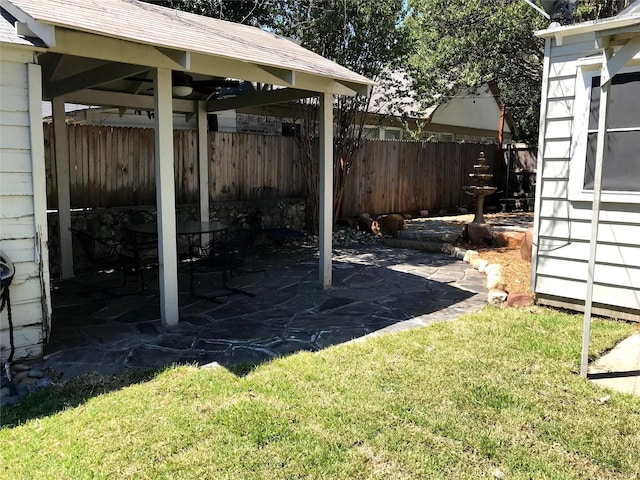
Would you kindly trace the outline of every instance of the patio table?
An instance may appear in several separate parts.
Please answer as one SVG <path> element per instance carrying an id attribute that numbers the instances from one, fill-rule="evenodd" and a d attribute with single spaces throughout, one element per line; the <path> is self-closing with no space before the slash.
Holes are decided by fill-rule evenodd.
<path id="1" fill-rule="evenodd" d="M 225 223 L 218 221 L 201 222 L 199 221 L 182 221 L 176 223 L 176 236 L 187 236 L 188 244 L 188 255 L 190 279 L 190 293 L 194 296 L 194 263 L 195 237 L 204 234 L 213 234 L 226 231 L 228 227 Z M 128 225 L 128 228 L 131 232 L 146 235 L 153 234 L 157 235 L 157 222 L 148 222 L 150 223 Z"/>

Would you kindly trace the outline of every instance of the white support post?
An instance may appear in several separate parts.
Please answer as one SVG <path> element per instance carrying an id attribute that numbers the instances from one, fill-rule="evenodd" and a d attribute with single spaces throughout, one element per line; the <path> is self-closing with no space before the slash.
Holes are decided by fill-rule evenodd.
<path id="1" fill-rule="evenodd" d="M 588 270 L 585 303 L 580 373 L 581 377 L 587 377 L 592 309 L 598 231 L 602 188 L 602 168 L 607 139 L 607 129 L 608 99 L 612 81 L 604 79 L 604 73 L 608 71 L 608 62 L 612 55 L 612 49 L 605 48 L 603 52 L 603 61 L 601 79 L 601 91 L 599 111 L 597 141 L 594 176 L 591 231 L 589 249 Z"/>
<path id="2" fill-rule="evenodd" d="M 208 222 L 210 213 L 209 206 L 209 168 L 208 145 L 208 127 L 206 106 L 206 102 L 200 101 L 197 106 L 198 142 L 198 159 L 199 181 L 199 209 L 201 222 Z M 201 237 L 202 244 L 206 244 L 209 240 L 210 235 L 204 233 Z"/>
<path id="3" fill-rule="evenodd" d="M 73 265 L 73 254 L 71 229 L 70 182 L 70 162 L 69 147 L 65 116 L 64 98 L 57 97 L 52 99 L 52 111 L 55 142 L 56 176 L 57 185 L 58 219 L 60 254 L 60 262 L 61 278 L 66 279 L 74 276 Z"/>
<path id="4" fill-rule="evenodd" d="M 179 319 L 178 298 L 177 253 L 175 207 L 175 192 L 174 169 L 172 91 L 172 73 L 170 69 L 164 68 L 158 68 L 154 72 L 155 136 L 155 161 L 158 240 L 160 304 L 161 314 L 161 322 L 163 326 L 177 325 Z"/>
<path id="5" fill-rule="evenodd" d="M 51 332 L 51 302 L 50 283 L 47 217 L 46 174 L 44 143 L 44 135 L 42 117 L 42 66 L 31 63 L 28 66 L 28 79 L 29 113 L 33 185 L 34 220 L 36 236 L 35 241 L 35 262 L 38 267 L 41 285 L 43 323 L 42 328 L 46 340 Z"/>
<path id="6" fill-rule="evenodd" d="M 330 288 L 332 283 L 332 236 L 333 214 L 333 95 L 329 93 L 321 93 L 319 99 L 319 130 L 320 136 L 319 159 L 319 196 L 320 206 L 319 211 L 320 215 L 319 222 L 319 269 L 320 283 L 324 289 Z"/>

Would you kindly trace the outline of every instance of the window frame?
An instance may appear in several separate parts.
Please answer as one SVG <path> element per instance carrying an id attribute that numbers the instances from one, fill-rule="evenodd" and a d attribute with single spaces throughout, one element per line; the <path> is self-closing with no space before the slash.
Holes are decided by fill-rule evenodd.
<path id="1" fill-rule="evenodd" d="M 571 151 L 569 175 L 569 201 L 593 201 L 594 189 L 586 190 L 584 186 L 587 149 L 589 128 L 589 116 L 591 101 L 592 79 L 601 75 L 600 63 L 596 65 L 584 65 L 578 69 L 576 80 L 576 88 L 574 100 L 572 146 Z M 640 203 L 640 191 L 624 191 L 602 190 L 601 195 L 601 201 L 611 203 Z M 640 72 L 640 66 L 635 65 L 620 69 L 619 73 L 635 73 Z M 640 173 L 638 180 L 640 182 Z"/>

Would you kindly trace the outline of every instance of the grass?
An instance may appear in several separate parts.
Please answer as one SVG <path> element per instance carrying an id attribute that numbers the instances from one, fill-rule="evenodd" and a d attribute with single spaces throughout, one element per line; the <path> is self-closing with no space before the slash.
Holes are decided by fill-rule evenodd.
<path id="1" fill-rule="evenodd" d="M 451 322 L 332 348 L 316 353 L 300 353 L 252 368 L 242 368 L 239 376 L 226 369 L 171 368 L 156 374 L 145 372 L 115 379 L 88 377 L 72 385 L 54 387 L 37 393 L 21 405 L 2 412 L 4 427 L 0 432 L 0 477 L 14 480 L 40 478 L 73 479 L 96 478 L 177 479 L 200 478 L 268 479 L 299 478 L 374 478 L 397 479 L 430 478 L 493 478 L 502 472 L 507 479 L 640 478 L 640 398 L 604 390 L 578 376 L 582 317 L 536 308 L 531 311 L 489 308 Z M 591 353 L 595 356 L 630 334 L 634 327 L 624 323 L 599 320 L 592 326 Z"/>

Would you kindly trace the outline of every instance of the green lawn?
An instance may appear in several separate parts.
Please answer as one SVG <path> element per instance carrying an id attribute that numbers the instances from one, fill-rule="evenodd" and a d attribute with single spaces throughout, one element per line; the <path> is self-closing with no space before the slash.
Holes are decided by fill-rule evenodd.
<path id="1" fill-rule="evenodd" d="M 577 375 L 581 340 L 582 316 L 535 308 L 529 311 L 491 308 L 447 323 L 332 348 L 315 354 L 301 353 L 241 372 L 222 369 L 172 368 L 156 374 L 142 373 L 117 379 L 86 378 L 81 382 L 40 391 L 19 407 L 3 409 L 0 436 L 0 479 L 160 478 L 183 479 L 195 478 L 272 479 L 305 478 L 375 478 L 394 479 L 435 478 L 495 478 L 503 474 L 505 479 L 640 478 L 640 398 L 601 389 Z M 594 321 L 590 353 L 598 355 L 632 332 L 636 326 L 609 321 Z"/>

